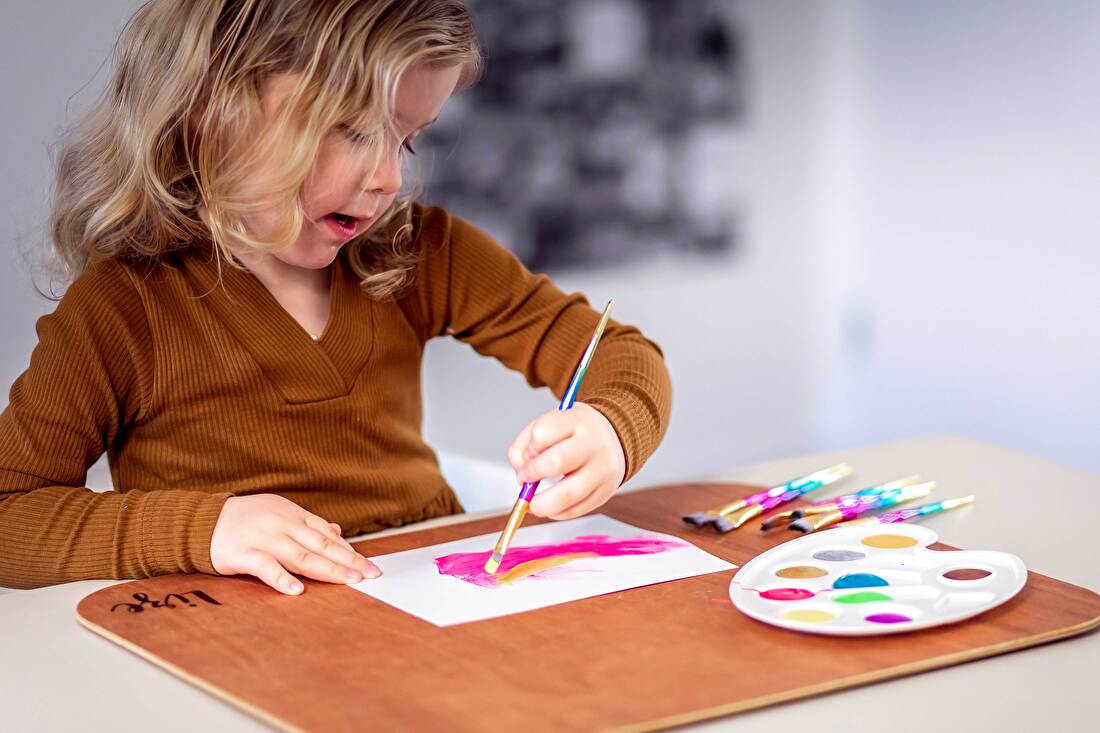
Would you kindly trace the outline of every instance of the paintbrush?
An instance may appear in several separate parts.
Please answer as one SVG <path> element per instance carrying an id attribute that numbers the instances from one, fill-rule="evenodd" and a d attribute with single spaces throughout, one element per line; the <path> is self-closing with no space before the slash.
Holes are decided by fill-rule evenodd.
<path id="1" fill-rule="evenodd" d="M 951 509 L 972 503 L 975 498 L 972 494 L 964 497 L 925 504 L 915 507 L 887 512 L 876 516 L 859 519 L 846 523 L 846 526 L 871 524 L 880 523 L 885 524 L 909 521 L 937 512 Z"/>
<path id="2" fill-rule="evenodd" d="M 852 471 L 845 463 L 827 470 L 827 473 L 818 480 L 793 488 L 777 496 L 771 497 L 763 502 L 750 504 L 739 510 L 714 519 L 711 524 L 719 533 L 727 533 L 742 526 L 749 521 L 778 506 L 794 500 L 804 494 L 830 484 L 849 475 Z"/>
<path id="3" fill-rule="evenodd" d="M 539 481 L 524 483 L 505 526 L 491 556 L 484 567 L 487 574 L 495 574 L 512 540 L 514 534 L 521 524 L 529 507 L 530 501 L 539 485 Z M 594 333 L 561 400 L 558 409 L 564 412 L 572 407 L 575 398 L 610 316 L 614 301 L 609 299 Z"/>
<path id="4" fill-rule="evenodd" d="M 912 475 L 906 477 L 866 488 L 859 491 L 819 501 L 807 506 L 800 507 L 775 514 L 767 518 L 761 525 L 761 530 L 766 531 L 800 518 L 808 514 L 819 514 L 857 504 L 866 497 L 880 495 L 916 483 L 920 479 L 919 475 Z"/>
<path id="5" fill-rule="evenodd" d="M 889 493 L 877 496 L 867 497 L 865 502 L 820 514 L 805 516 L 790 523 L 788 529 L 805 533 L 809 533 L 819 529 L 843 522 L 847 522 L 868 512 L 902 503 L 926 496 L 931 492 L 935 485 L 934 480 L 923 483 L 907 486 Z"/>
<path id="6" fill-rule="evenodd" d="M 823 486 L 851 473 L 851 468 L 844 462 L 814 472 L 787 482 L 708 510 L 684 516 L 682 521 L 701 527 L 713 523 L 722 517 L 752 505 L 760 504 L 766 500 L 780 496 L 791 490 L 805 487 L 809 490 Z M 830 479 L 826 483 L 823 479 Z"/>

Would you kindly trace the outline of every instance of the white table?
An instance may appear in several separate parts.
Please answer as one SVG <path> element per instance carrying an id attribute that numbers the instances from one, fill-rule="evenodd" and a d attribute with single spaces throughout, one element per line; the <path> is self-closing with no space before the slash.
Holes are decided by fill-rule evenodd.
<path id="1" fill-rule="evenodd" d="M 86 581 L 0 595 L 0 731 L 111 731 L 147 728 L 161 733 L 206 731 L 267 731 L 261 723 L 78 625 L 73 609 L 84 596 L 120 581 Z M 726 473 L 717 478 L 763 484 L 775 483 L 840 460 L 851 462 L 862 486 L 916 472 L 938 481 L 937 495 L 944 497 L 975 493 L 979 498 L 973 507 L 930 517 L 925 524 L 938 531 L 945 542 L 966 548 L 995 549 L 1018 553 L 1033 570 L 1100 591 L 1100 556 L 1094 541 L 1100 521 L 1100 477 L 961 437 L 937 437 L 767 462 Z M 1086 636 L 976 662 L 698 724 L 693 730 L 796 730 L 805 727 L 881 732 L 885 720 L 890 733 L 1004 730 L 1094 731 L 1100 720 L 1100 696 L 1095 689 L 1095 668 L 1100 659 L 1100 632 Z M 440 519 L 392 531 L 401 532 L 468 519 L 467 515 Z M 1024 506 L 1022 500 L 1026 495 L 1042 496 L 1043 502 Z"/>

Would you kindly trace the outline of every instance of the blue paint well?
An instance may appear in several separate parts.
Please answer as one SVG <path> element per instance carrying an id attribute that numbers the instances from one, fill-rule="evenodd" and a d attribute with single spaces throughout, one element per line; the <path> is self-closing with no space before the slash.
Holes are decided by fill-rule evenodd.
<path id="1" fill-rule="evenodd" d="M 833 588 L 838 589 L 860 588 L 873 587 L 888 586 L 889 584 L 886 580 L 876 575 L 865 573 L 854 573 L 841 576 L 833 583 Z"/>

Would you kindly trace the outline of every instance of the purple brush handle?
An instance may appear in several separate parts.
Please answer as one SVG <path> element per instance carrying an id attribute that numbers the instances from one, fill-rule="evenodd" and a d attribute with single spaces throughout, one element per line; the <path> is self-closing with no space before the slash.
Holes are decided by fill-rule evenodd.
<path id="1" fill-rule="evenodd" d="M 824 485 L 823 481 L 806 481 L 800 479 L 773 487 L 761 492 L 747 496 L 744 500 L 747 504 L 760 504 L 766 509 L 770 509 Z"/>
<path id="2" fill-rule="evenodd" d="M 899 493 L 890 495 L 867 497 L 871 500 L 849 507 L 841 507 L 840 509 L 844 521 L 857 517 L 862 514 L 873 510 L 894 505 L 903 501 L 902 495 Z"/>
<path id="3" fill-rule="evenodd" d="M 768 511 L 799 496 L 799 493 L 795 491 L 788 491 L 780 495 L 771 497 L 770 497 L 758 502 L 764 512 Z"/>
<path id="4" fill-rule="evenodd" d="M 781 487 L 775 487 L 775 488 L 753 494 L 744 498 L 744 501 L 748 504 L 762 504 L 769 499 L 775 496 L 772 492 Z"/>
<path id="5" fill-rule="evenodd" d="M 824 499 L 814 502 L 815 505 L 835 504 L 841 507 L 852 505 L 865 501 L 869 498 L 874 498 L 884 493 L 882 489 L 878 487 L 870 487 L 860 491 L 828 499 Z"/>
<path id="6" fill-rule="evenodd" d="M 519 499 L 523 500 L 529 503 L 539 485 L 539 481 L 524 483 L 519 493 Z"/>
<path id="7" fill-rule="evenodd" d="M 800 489 L 791 489 L 781 494 L 767 498 L 759 502 L 754 502 L 760 504 L 764 513 L 774 508 L 801 496 L 804 491 Z"/>
<path id="8" fill-rule="evenodd" d="M 899 510 L 882 514 L 873 518 L 880 523 L 890 523 L 903 522 L 921 514 L 919 508 L 910 508 L 912 509 Z"/>

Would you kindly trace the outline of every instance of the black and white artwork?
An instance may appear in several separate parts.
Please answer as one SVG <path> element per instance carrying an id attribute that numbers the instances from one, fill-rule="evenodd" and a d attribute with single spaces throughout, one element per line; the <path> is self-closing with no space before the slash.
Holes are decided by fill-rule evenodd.
<path id="1" fill-rule="evenodd" d="M 746 109 L 743 51 L 732 0 L 469 0 L 486 58 L 485 73 L 476 87 L 450 100 L 440 120 L 417 141 L 418 178 L 425 181 L 424 202 L 442 205 L 486 230 L 536 271 L 614 265 L 653 256 L 684 254 L 701 256 L 733 250 L 738 212 L 731 146 Z"/>

